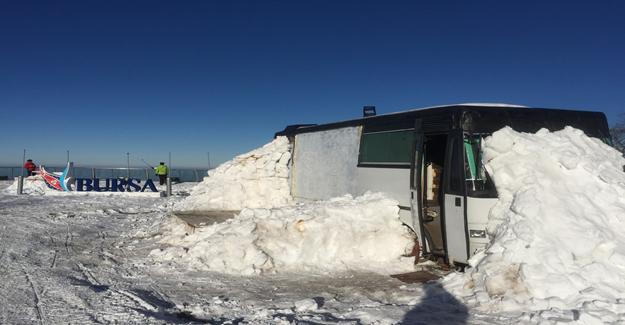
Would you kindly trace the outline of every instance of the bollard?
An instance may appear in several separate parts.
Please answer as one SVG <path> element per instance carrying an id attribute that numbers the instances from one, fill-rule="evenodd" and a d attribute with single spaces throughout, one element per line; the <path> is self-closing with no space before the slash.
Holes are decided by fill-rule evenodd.
<path id="1" fill-rule="evenodd" d="M 17 193 L 19 195 L 23 194 L 23 187 L 24 177 L 22 176 L 18 176 L 18 180 Z"/>
<path id="2" fill-rule="evenodd" d="M 167 186 L 166 192 L 166 196 L 169 197 L 172 195 L 171 180 L 171 178 L 169 177 L 167 177 L 166 182 L 166 188 Z"/>

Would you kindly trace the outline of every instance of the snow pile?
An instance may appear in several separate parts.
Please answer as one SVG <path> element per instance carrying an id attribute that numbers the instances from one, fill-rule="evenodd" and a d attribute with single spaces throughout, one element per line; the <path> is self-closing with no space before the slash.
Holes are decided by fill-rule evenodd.
<path id="1" fill-rule="evenodd" d="M 35 175 L 35 176 L 24 177 L 23 188 L 23 193 L 30 195 L 45 195 L 56 194 L 60 192 L 49 187 L 41 176 Z M 19 182 L 17 176 L 13 183 L 3 191 L 6 193 L 9 194 L 16 194 L 17 192 Z"/>
<path id="2" fill-rule="evenodd" d="M 490 213 L 488 230 L 492 242 L 487 249 L 470 260 L 471 267 L 465 275 L 455 274 L 445 279 L 446 288 L 464 299 L 466 303 L 490 311 L 516 312 L 535 311 L 528 316 L 554 320 L 577 320 L 583 323 L 606 323 L 625 319 L 625 174 L 623 170 L 625 160 L 620 153 L 596 139 L 588 137 L 578 130 L 568 127 L 563 130 L 551 133 L 543 129 L 534 134 L 519 133 L 506 127 L 484 140 L 484 162 L 497 187 L 500 199 Z"/>
<path id="3" fill-rule="evenodd" d="M 191 191 L 191 195 L 174 208 L 179 211 L 233 210 L 240 210 L 244 208 L 270 208 L 288 205 L 291 201 L 290 190 L 288 181 L 289 173 L 289 165 L 291 157 L 289 140 L 285 137 L 278 137 L 274 140 L 262 147 L 245 154 L 240 155 L 210 171 L 207 177 Z"/>
<path id="4" fill-rule="evenodd" d="M 397 202 L 378 194 L 366 193 L 356 199 L 349 196 L 273 209 L 246 209 L 232 219 L 225 222 L 198 228 L 191 235 L 183 222 L 174 218 L 166 227 L 163 241 L 168 247 L 152 251 L 151 255 L 160 261 L 174 261 L 188 265 L 194 269 L 247 275 L 271 272 L 305 271 L 318 272 L 327 272 L 351 270 L 365 270 L 383 273 L 412 270 L 414 259 L 401 256 L 412 250 L 414 239 L 399 219 Z"/>

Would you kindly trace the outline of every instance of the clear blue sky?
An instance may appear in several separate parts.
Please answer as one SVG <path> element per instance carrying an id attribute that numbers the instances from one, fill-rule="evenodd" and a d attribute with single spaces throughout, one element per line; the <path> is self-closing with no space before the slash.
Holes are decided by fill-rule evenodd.
<path id="1" fill-rule="evenodd" d="M 132 165 L 141 165 L 139 157 L 155 163 L 172 152 L 174 165 L 205 166 L 207 150 L 215 164 L 270 141 L 274 132 L 288 124 L 331 122 L 360 116 L 362 105 L 377 105 L 379 114 L 415 107 L 463 102 L 503 102 L 533 106 L 599 110 L 605 112 L 612 124 L 625 109 L 625 1 L 421 1 L 45 1 L 0 1 L 0 165 L 20 163 L 22 147 L 38 163 L 54 164 L 65 161 L 65 150 L 69 149 L 76 164 L 125 165 L 126 152 L 131 152 Z"/>

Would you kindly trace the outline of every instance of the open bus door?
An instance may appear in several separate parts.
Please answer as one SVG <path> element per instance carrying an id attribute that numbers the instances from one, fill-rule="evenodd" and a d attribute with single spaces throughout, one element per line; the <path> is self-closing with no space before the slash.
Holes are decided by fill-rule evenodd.
<path id="1" fill-rule="evenodd" d="M 421 248 L 425 253 L 428 248 L 423 228 L 422 203 L 421 179 L 423 159 L 423 149 L 424 135 L 422 129 L 422 119 L 415 119 L 414 136 L 413 156 L 411 160 L 410 179 L 410 201 L 412 217 L 412 225 L 414 230 L 419 232 L 419 236 L 421 240 Z"/>
<path id="2" fill-rule="evenodd" d="M 449 263 L 457 263 L 466 264 L 468 259 L 468 243 L 466 213 L 466 202 L 463 142 L 463 133 L 459 130 L 453 130 L 448 133 L 434 133 L 425 135 L 421 127 L 421 119 L 415 121 L 415 137 L 414 156 L 410 176 L 411 207 L 414 229 L 419 229 L 423 255 L 432 259 Z"/>
<path id="3" fill-rule="evenodd" d="M 444 175 L 444 230 L 446 246 L 447 260 L 450 264 L 459 263 L 466 264 L 469 257 L 468 227 L 466 215 L 467 213 L 466 205 L 465 174 L 465 168 L 463 146 L 463 134 L 461 130 L 452 130 L 448 137 L 446 159 Z"/>
<path id="4" fill-rule="evenodd" d="M 442 177 L 445 161 L 445 151 L 447 143 L 447 133 L 440 133 L 424 134 L 421 119 L 417 119 L 415 123 L 414 147 L 413 151 L 414 155 L 410 175 L 411 210 L 414 230 L 419 229 L 423 256 L 435 260 L 446 261 L 446 254 L 444 230 L 444 203 L 442 199 Z"/>

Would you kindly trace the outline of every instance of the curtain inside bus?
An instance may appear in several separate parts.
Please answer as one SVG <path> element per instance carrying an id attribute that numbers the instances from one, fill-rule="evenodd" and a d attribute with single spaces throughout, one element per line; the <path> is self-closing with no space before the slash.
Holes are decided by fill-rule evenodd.
<path id="1" fill-rule="evenodd" d="M 465 182 L 467 190 L 467 195 L 473 197 L 478 197 L 497 198 L 497 193 L 495 187 L 483 164 L 481 148 L 483 140 L 483 135 L 477 135 L 465 134 L 464 139 L 465 163 Z"/>

